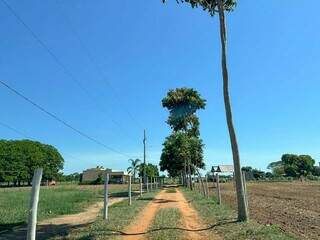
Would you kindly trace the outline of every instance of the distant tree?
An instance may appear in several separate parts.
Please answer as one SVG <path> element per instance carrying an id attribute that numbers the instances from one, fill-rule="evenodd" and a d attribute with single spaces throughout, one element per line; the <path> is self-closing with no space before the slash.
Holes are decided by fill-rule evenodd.
<path id="1" fill-rule="evenodd" d="M 41 142 L 26 140 L 17 140 L 19 141 L 11 140 L 10 141 L 4 140 L 0 140 L 0 164 L 1 168 L 0 173 L 0 180 L 5 182 L 12 183 L 19 186 L 21 183 L 26 181 L 30 186 L 34 171 L 37 167 L 41 167 L 44 169 L 43 176 L 43 180 L 51 180 L 59 176 L 59 171 L 62 170 L 64 161 L 57 149 L 52 146 L 40 143 Z"/>
<path id="2" fill-rule="evenodd" d="M 245 171 L 246 172 L 246 176 L 248 180 L 256 180 L 265 179 L 266 177 L 266 173 L 263 171 L 256 169 L 251 168 L 253 167 L 247 166 L 246 167 L 242 167 L 242 171 Z"/>
<path id="3" fill-rule="evenodd" d="M 204 168 L 203 157 L 203 144 L 200 138 L 199 124 L 199 120 L 196 114 L 197 110 L 205 108 L 206 102 L 197 91 L 191 88 L 177 88 L 175 89 L 169 90 L 166 97 L 162 99 L 162 106 L 168 109 L 169 115 L 167 122 L 172 130 L 171 136 L 167 137 L 164 143 L 160 163 L 160 167 L 162 171 L 167 170 L 171 176 L 176 177 L 183 173 L 186 180 L 187 172 L 191 181 L 191 174 L 194 166 Z"/>
<path id="4" fill-rule="evenodd" d="M 275 176 L 277 176 L 284 174 L 290 177 L 302 177 L 312 173 L 313 172 L 315 160 L 311 157 L 312 156 L 306 155 L 284 154 L 281 158 L 281 161 L 274 162 L 270 164 L 269 164 L 268 168 L 273 170 L 272 171 Z"/>
<path id="5" fill-rule="evenodd" d="M 135 184 L 136 174 L 136 173 L 139 169 L 139 165 L 141 161 L 140 159 L 134 159 L 136 160 L 130 159 L 129 160 L 129 161 L 131 165 L 131 166 L 128 167 L 127 170 L 130 174 L 133 174 L 133 181 Z"/>
<path id="6" fill-rule="evenodd" d="M 159 170 L 157 166 L 153 164 L 149 163 L 145 165 L 146 164 L 142 163 L 139 166 L 139 177 L 143 176 L 144 169 L 146 168 L 146 173 L 148 177 L 158 177 L 159 175 Z"/>
<path id="7" fill-rule="evenodd" d="M 320 176 L 320 167 L 318 166 L 314 166 L 313 171 L 312 169 L 312 174 L 315 176 Z"/>

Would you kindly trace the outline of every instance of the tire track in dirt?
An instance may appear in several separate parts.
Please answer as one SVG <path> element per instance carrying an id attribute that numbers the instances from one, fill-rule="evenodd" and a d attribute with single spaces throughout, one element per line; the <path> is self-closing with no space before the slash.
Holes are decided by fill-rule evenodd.
<path id="1" fill-rule="evenodd" d="M 138 240 L 147 239 L 148 232 L 149 228 L 152 224 L 158 210 L 162 208 L 178 208 L 182 216 L 182 226 L 179 227 L 183 230 L 185 230 L 182 239 L 192 239 L 196 240 L 209 239 L 216 239 L 218 240 L 222 238 L 218 236 L 212 236 L 212 232 L 210 232 L 210 237 L 206 230 L 208 227 L 200 218 L 197 212 L 187 201 L 181 192 L 177 188 L 175 193 L 169 192 L 165 189 L 160 192 L 143 210 L 137 217 L 136 220 L 123 231 L 126 235 L 122 236 L 124 240 Z"/>

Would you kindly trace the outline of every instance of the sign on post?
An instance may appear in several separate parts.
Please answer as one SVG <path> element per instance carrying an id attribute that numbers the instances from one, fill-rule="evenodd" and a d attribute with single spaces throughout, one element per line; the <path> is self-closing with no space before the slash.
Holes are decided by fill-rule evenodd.
<path id="1" fill-rule="evenodd" d="M 35 240 L 36 238 L 36 233 L 37 217 L 37 213 L 39 198 L 39 194 L 43 169 L 39 168 L 34 171 L 34 173 L 32 181 L 32 191 L 31 196 L 29 213 L 28 220 L 27 240 Z"/>
<path id="2" fill-rule="evenodd" d="M 107 173 L 105 173 L 104 182 L 104 207 L 103 218 L 104 220 L 108 220 L 108 190 L 109 174 Z"/>

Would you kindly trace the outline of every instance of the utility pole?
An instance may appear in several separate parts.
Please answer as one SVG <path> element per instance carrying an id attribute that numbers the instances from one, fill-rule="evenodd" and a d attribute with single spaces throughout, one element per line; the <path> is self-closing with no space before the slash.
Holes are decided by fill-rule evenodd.
<path id="1" fill-rule="evenodd" d="M 146 130 L 144 130 L 144 136 L 143 140 L 144 150 L 144 163 L 143 176 L 144 184 L 148 183 L 147 182 L 146 167 L 147 167 L 146 164 Z"/>

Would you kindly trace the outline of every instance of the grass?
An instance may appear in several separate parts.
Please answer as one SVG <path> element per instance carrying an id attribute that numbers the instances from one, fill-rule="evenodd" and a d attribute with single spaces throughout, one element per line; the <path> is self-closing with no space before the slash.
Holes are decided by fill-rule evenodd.
<path id="1" fill-rule="evenodd" d="M 150 232 L 147 239 L 158 240 L 168 240 L 166 239 L 175 240 L 181 239 L 181 235 L 183 235 L 183 232 L 181 230 L 173 229 L 180 226 L 181 224 L 181 214 L 178 208 L 165 208 L 159 210 L 150 228 L 149 229 Z"/>
<path id="2" fill-rule="evenodd" d="M 280 228 L 274 225 L 262 225 L 252 220 L 246 223 L 242 223 L 236 222 L 236 212 L 233 210 L 223 205 L 217 205 L 214 200 L 205 198 L 201 194 L 189 190 L 184 188 L 182 191 L 187 200 L 191 202 L 193 206 L 198 212 L 202 219 L 208 224 L 215 224 L 211 231 L 215 231 L 219 234 L 223 236 L 225 240 L 291 240 L 296 239 L 292 236 L 290 236 L 282 231 Z"/>
<path id="3" fill-rule="evenodd" d="M 91 204 L 98 201 L 102 201 L 103 186 L 90 186 L 68 185 L 60 185 L 62 186 L 50 187 L 41 187 L 40 194 L 40 198 L 38 212 L 38 219 L 41 220 L 54 217 L 58 215 L 72 214 L 80 212 L 85 208 Z M 26 223 L 28 211 L 31 188 L 29 187 L 23 187 L 21 188 L 16 188 L 0 189 L 0 231 L 10 229 L 16 226 L 21 225 Z M 111 195 L 127 195 L 127 185 L 110 185 L 110 191 Z"/>
<path id="4" fill-rule="evenodd" d="M 159 191 L 155 191 L 144 194 L 140 199 L 140 197 L 133 201 L 131 206 L 128 206 L 128 201 L 123 201 L 115 204 L 109 207 L 109 219 L 107 224 L 102 218 L 102 212 L 94 223 L 85 227 L 71 231 L 67 236 L 53 238 L 56 239 L 79 239 L 83 240 L 90 239 L 97 239 L 95 240 L 104 239 L 113 240 L 117 239 L 121 239 L 120 231 L 132 223 L 141 210 L 150 202 Z"/>
<path id="5" fill-rule="evenodd" d="M 168 193 L 176 193 L 176 189 L 172 188 L 170 188 L 165 191 Z"/>

